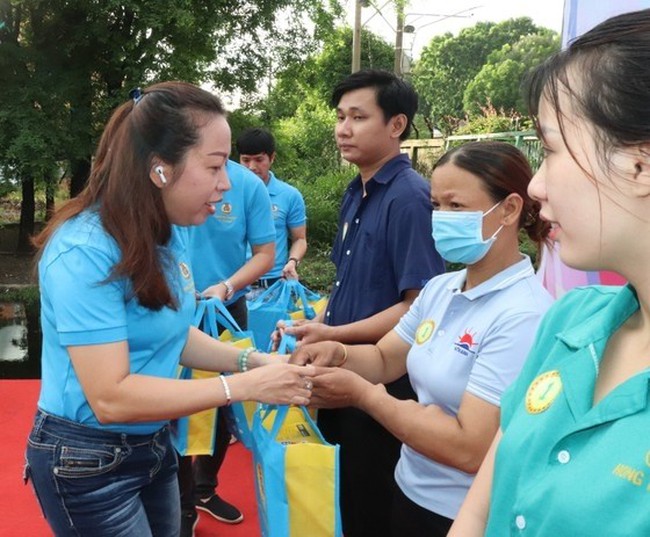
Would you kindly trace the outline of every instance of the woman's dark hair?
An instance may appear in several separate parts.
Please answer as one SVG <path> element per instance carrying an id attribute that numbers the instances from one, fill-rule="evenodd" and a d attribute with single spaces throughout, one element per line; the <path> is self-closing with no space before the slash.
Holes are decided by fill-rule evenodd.
<path id="1" fill-rule="evenodd" d="M 540 102 L 543 97 L 554 109 L 565 144 L 566 140 L 563 124 L 568 111 L 563 111 L 560 102 L 560 95 L 564 94 L 569 97 L 574 115 L 584 118 L 595 127 L 594 141 L 603 169 L 610 169 L 610 153 L 619 148 L 630 146 L 650 140 L 650 13 L 650 9 L 627 13 L 608 19 L 572 42 L 569 48 L 554 55 L 532 72 L 528 80 L 528 107 L 537 124 Z M 545 135 L 536 124 L 540 139 Z"/>
<path id="2" fill-rule="evenodd" d="M 356 72 L 348 76 L 337 84 L 333 91 L 330 103 L 333 108 L 337 108 L 340 101 L 344 94 L 356 90 L 367 88 L 375 89 L 377 103 L 383 112 L 385 123 L 395 116 L 403 113 L 407 119 L 407 125 L 400 137 L 401 140 L 406 140 L 410 134 L 415 114 L 418 108 L 418 96 L 411 84 L 389 71 L 367 69 Z"/>
<path id="3" fill-rule="evenodd" d="M 48 240 L 61 224 L 88 208 L 96 206 L 105 229 L 116 241 L 121 251 L 121 259 L 112 269 L 109 279 L 125 277 L 131 280 L 134 295 L 143 306 L 156 310 L 164 306 L 177 307 L 177 299 L 168 285 L 163 271 L 167 259 L 160 256 L 160 247 L 167 244 L 171 236 L 171 225 L 165 210 L 160 190 L 149 178 L 154 159 L 159 159 L 173 166 L 176 174 L 183 169 L 187 152 L 200 141 L 200 129 L 216 116 L 226 114 L 221 101 L 215 96 L 191 84 L 180 82 L 166 82 L 154 85 L 144 90 L 139 100 L 129 100 L 114 111 L 102 134 L 94 159 L 88 183 L 82 192 L 59 210 L 33 242 L 42 252 Z M 175 178 L 169 176 L 168 180 L 171 184 Z"/>
<path id="4" fill-rule="evenodd" d="M 519 222 L 519 228 L 524 229 L 528 236 L 537 246 L 538 253 L 547 236 L 551 226 L 539 217 L 540 204 L 529 196 L 527 190 L 533 174 L 529 162 L 523 153 L 513 145 L 504 142 L 494 141 L 469 142 L 451 149 L 444 154 L 435 164 L 434 169 L 445 164 L 450 163 L 469 172 L 482 180 L 486 191 L 495 203 L 504 199 L 511 194 L 516 193 L 524 200 Z"/>

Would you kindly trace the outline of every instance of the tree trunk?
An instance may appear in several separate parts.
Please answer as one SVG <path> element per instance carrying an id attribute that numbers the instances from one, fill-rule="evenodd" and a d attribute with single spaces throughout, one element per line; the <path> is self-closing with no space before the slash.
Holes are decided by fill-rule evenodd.
<path id="1" fill-rule="evenodd" d="M 30 239 L 34 232 L 35 211 L 34 181 L 33 177 L 26 177 L 22 179 L 22 198 L 18 238 L 17 249 L 18 252 L 31 252 L 32 250 Z"/>
<path id="2" fill-rule="evenodd" d="M 58 185 L 54 172 L 47 177 L 46 186 L 46 199 L 45 222 L 48 222 L 54 213 L 56 208 L 55 207 L 55 196 Z"/>
<path id="3" fill-rule="evenodd" d="M 85 186 L 89 176 L 91 166 L 90 159 L 80 158 L 75 160 L 71 164 L 70 198 L 77 196 L 82 191 Z"/>

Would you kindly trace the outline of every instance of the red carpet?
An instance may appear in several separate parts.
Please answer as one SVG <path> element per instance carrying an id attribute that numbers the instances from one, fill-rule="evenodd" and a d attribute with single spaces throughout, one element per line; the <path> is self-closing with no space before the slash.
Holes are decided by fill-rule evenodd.
<path id="1" fill-rule="evenodd" d="M 36 380 L 0 380 L 0 428 L 3 438 L 3 455 L 0 467 L 0 537 L 44 537 L 53 535 L 41 513 L 30 485 L 24 486 L 22 480 L 25 444 L 35 411 L 40 382 Z M 244 520 L 241 524 L 229 525 L 219 522 L 202 513 L 196 532 L 196 537 L 260 537 L 260 532 L 255 499 L 252 466 L 252 455 L 238 442 L 231 446 L 219 476 L 220 483 L 219 492 L 222 497 L 240 508 L 244 515 Z"/>

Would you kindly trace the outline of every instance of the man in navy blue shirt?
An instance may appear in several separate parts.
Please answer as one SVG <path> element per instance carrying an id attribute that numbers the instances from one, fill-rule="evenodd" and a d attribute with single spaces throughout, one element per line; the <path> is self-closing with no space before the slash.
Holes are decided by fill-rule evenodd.
<path id="1" fill-rule="evenodd" d="M 339 227 L 331 257 L 336 266 L 336 277 L 328 305 L 320 319 L 285 330 L 298 336 L 305 343 L 323 340 L 334 340 L 346 343 L 374 343 L 395 326 L 428 280 L 444 271 L 443 261 L 436 252 L 431 234 L 431 206 L 428 182 L 413 170 L 409 158 L 400 152 L 400 142 L 408 137 L 417 107 L 418 96 L 410 85 L 389 72 L 365 70 L 350 75 L 336 86 L 331 99 L 338 118 L 335 135 L 342 157 L 358 167 L 360 173 L 349 185 L 344 195 L 339 218 Z M 356 409 L 319 410 L 319 425 L 327 441 L 341 444 L 341 505 L 345 537 L 380 537 L 389 535 L 389 516 L 395 484 L 393 474 L 399 456 L 400 442 L 367 415 Z M 402 399 L 416 398 L 406 376 L 386 387 L 391 394 Z"/>

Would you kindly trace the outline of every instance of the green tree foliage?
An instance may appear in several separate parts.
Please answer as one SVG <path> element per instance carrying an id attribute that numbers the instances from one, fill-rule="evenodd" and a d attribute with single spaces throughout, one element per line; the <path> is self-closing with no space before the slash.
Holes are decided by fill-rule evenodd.
<path id="1" fill-rule="evenodd" d="M 463 99 L 464 109 L 470 116 L 479 114 L 482 108 L 489 104 L 498 109 L 502 109 L 507 112 L 516 112 L 523 116 L 527 113 L 526 104 L 523 100 L 521 84 L 530 70 L 541 63 L 560 48 L 560 42 L 559 35 L 551 30 L 541 29 L 537 33 L 523 36 L 513 44 L 505 44 L 501 49 L 490 54 L 487 61 L 466 88 Z"/>
<path id="2" fill-rule="evenodd" d="M 278 155 L 276 170 L 284 177 L 290 177 L 306 182 L 315 182 L 322 174 L 324 170 L 334 169 L 338 168 L 340 162 L 339 153 L 334 140 L 334 128 L 336 120 L 335 114 L 327 104 L 313 95 L 308 95 L 304 101 L 300 104 L 293 117 L 280 119 L 274 123 L 274 134 L 277 139 Z"/>
<path id="3" fill-rule="evenodd" d="M 463 97 L 467 86 L 477 74 L 492 52 L 500 49 L 507 43 L 517 42 L 521 37 L 539 31 L 530 18 L 526 17 L 504 21 L 500 23 L 482 22 L 463 30 L 455 37 L 449 33 L 435 37 L 423 51 L 421 57 L 412 70 L 413 82 L 420 96 L 421 103 L 420 110 L 430 122 L 444 132 L 451 133 L 464 115 Z"/>
<path id="4" fill-rule="evenodd" d="M 326 36 L 321 50 L 313 54 L 303 61 L 288 64 L 285 69 L 277 73 L 276 83 L 266 99 L 254 105 L 262 110 L 268 122 L 280 118 L 291 117 L 306 99 L 311 96 L 324 103 L 329 103 L 331 92 L 335 84 L 351 72 L 352 28 L 343 27 L 335 30 Z M 361 39 L 361 67 L 392 70 L 394 53 L 392 46 L 368 30 L 363 29 Z"/>
<path id="5" fill-rule="evenodd" d="M 24 185 L 24 206 L 33 205 L 34 180 L 45 177 L 58 179 L 57 169 L 66 168 L 71 179 L 71 195 L 82 189 L 90 169 L 90 159 L 98 136 L 110 110 L 125 99 L 129 89 L 165 79 L 180 79 L 192 82 L 211 81 L 218 90 L 242 89 L 247 92 L 255 89 L 273 43 L 282 42 L 284 46 L 277 48 L 276 56 L 292 58 L 314 48 L 320 32 L 328 32 L 340 7 L 337 0 L 244 0 L 237 2 L 226 0 L 159 0 L 155 2 L 140 0 L 69 1 L 65 0 L 0 0 L 0 11 L 0 134 L 0 164 L 3 178 L 11 177 Z M 277 16 L 292 24 L 278 24 Z"/>

